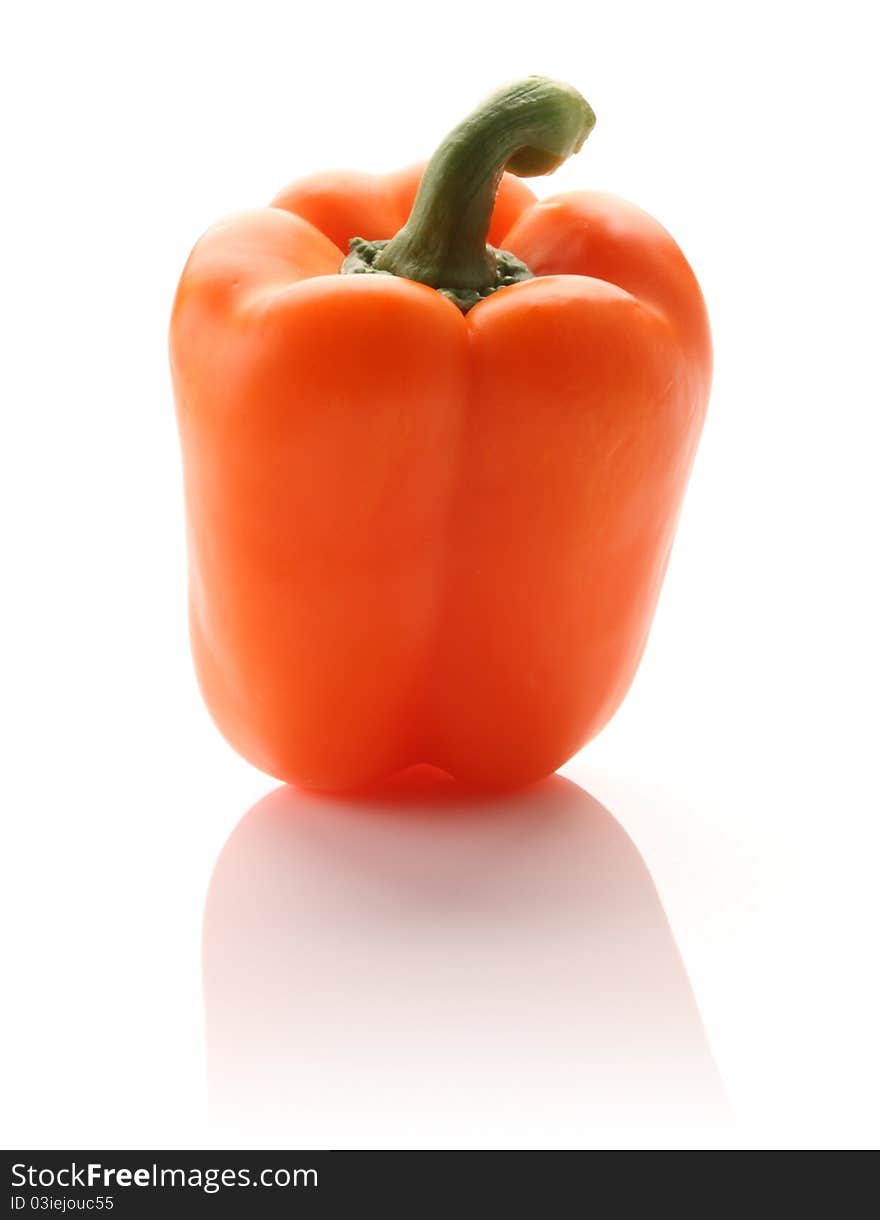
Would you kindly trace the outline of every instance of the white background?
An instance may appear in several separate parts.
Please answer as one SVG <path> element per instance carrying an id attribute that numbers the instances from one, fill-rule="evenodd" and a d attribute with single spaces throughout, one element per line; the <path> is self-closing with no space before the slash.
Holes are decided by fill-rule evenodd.
<path id="1" fill-rule="evenodd" d="M 540 1130 L 526 1129 L 516 1097 L 445 1139 L 482 1145 L 866 1148 L 877 1144 L 877 593 L 878 333 L 875 162 L 877 93 L 869 4 L 542 3 L 315 5 L 253 2 L 135 6 L 83 2 L 7 8 L 0 43 L 3 116 L 2 330 L 3 712 L 4 1145 L 8 1147 L 198 1147 L 309 1140 L 308 1115 L 291 1106 L 259 1115 L 259 1137 L 244 1106 L 221 1119 L 207 1102 L 200 932 L 209 878 L 225 840 L 249 808 L 277 785 L 233 755 L 208 721 L 191 672 L 185 621 L 185 557 L 178 453 L 166 357 L 167 320 L 176 281 L 194 238 L 218 216 L 267 201 L 287 180 L 331 166 L 386 170 L 418 160 L 494 84 L 533 71 L 572 81 L 592 102 L 599 122 L 585 149 L 537 192 L 595 186 L 628 197 L 656 215 L 679 240 L 705 288 L 717 349 L 710 414 L 649 648 L 632 692 L 610 727 L 563 771 L 609 810 L 650 869 L 735 1117 L 727 1130 L 599 1130 L 553 1094 L 560 1064 L 530 1083 Z M 340 1088 L 311 1138 L 330 1143 L 443 1141 L 430 1120 L 432 1065 L 419 1103 L 382 1089 L 382 1071 L 357 1099 Z M 297 927 L 293 912 L 276 929 L 279 960 L 306 940 L 350 1015 L 334 1027 L 338 1055 L 371 1054 L 333 925 L 345 905 L 345 832 L 321 846 L 321 864 L 342 905 Z M 454 887 L 431 907 L 441 935 L 493 949 L 479 905 L 461 911 Z M 571 883 L 572 915 L 614 955 L 614 929 L 591 914 L 589 841 L 583 883 Z M 404 823 L 394 886 L 424 866 Z M 537 928 L 565 923 L 550 886 L 533 898 Z M 467 987 L 453 969 L 449 982 L 463 1046 L 469 1037 Z M 380 924 L 362 929 L 363 952 L 390 968 Z M 483 854 L 489 896 L 507 883 L 491 849 Z M 381 1137 L 366 1133 L 353 1114 L 382 1112 Z M 521 1003 L 515 991 L 491 1008 L 504 1039 L 504 1013 Z M 563 967 L 596 950 L 577 935 Z M 295 1033 L 279 1072 L 297 1076 Z M 466 830 L 456 849 L 476 886 Z M 518 911 L 525 954 L 540 952 Z M 394 1044 L 377 1049 L 394 1078 Z M 577 1066 L 577 1038 L 558 1053 Z M 310 977 L 297 978 L 308 1010 Z M 573 1002 L 590 1011 L 589 986 Z M 624 893 L 611 914 L 626 919 Z"/>

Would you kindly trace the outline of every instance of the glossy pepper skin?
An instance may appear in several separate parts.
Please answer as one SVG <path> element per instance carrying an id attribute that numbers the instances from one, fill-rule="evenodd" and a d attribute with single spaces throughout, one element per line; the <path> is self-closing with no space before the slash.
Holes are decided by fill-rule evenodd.
<path id="1" fill-rule="evenodd" d="M 433 764 L 468 784 L 503 790 L 553 772 L 599 731 L 613 714 L 633 679 L 649 631 L 707 404 L 711 372 L 711 339 L 700 287 L 675 241 L 651 216 L 612 196 L 585 190 L 540 201 L 509 173 L 500 182 L 487 240 L 520 258 L 535 276 L 484 297 L 466 313 L 433 286 L 396 274 L 339 274 L 351 238 L 389 239 L 406 225 L 423 172 L 412 170 L 384 177 L 332 172 L 293 184 L 266 207 L 220 223 L 198 241 L 180 280 L 171 327 L 171 360 L 183 454 L 188 531 L 192 647 L 203 695 L 221 731 L 245 758 L 276 777 L 315 789 L 355 790 L 415 763 Z M 503 163 L 528 173 L 529 158 L 503 151 Z"/>

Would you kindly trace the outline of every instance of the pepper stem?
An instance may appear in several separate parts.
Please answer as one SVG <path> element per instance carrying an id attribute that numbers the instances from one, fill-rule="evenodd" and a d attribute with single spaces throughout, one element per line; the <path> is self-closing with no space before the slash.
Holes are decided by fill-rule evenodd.
<path id="1" fill-rule="evenodd" d="M 581 147 L 595 124 L 595 115 L 586 101 L 573 87 L 536 75 L 501 87 L 445 138 L 427 167 L 406 225 L 376 253 L 372 269 L 415 280 L 454 295 L 481 296 L 496 287 L 499 258 L 486 242 L 497 193 L 505 169 L 523 178 L 551 173 Z"/>

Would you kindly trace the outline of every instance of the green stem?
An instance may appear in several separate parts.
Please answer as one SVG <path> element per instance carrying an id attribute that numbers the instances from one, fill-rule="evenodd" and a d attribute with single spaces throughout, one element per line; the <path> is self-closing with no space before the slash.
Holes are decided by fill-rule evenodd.
<path id="1" fill-rule="evenodd" d="M 596 119 L 585 98 L 570 86 L 534 75 L 498 89 L 444 140 L 427 166 L 409 218 L 403 228 L 376 253 L 370 269 L 405 277 L 466 298 L 479 297 L 494 289 L 499 272 L 497 254 L 486 245 L 496 194 L 505 169 L 523 178 L 550 173 L 582 146 Z"/>

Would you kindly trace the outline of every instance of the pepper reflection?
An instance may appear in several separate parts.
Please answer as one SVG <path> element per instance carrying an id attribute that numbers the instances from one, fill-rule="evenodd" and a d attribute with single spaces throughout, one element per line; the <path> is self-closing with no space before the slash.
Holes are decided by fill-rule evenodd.
<path id="1" fill-rule="evenodd" d="M 634 845 L 612 816 L 581 788 L 557 776 L 517 795 L 498 798 L 469 797 L 436 772 L 411 773 L 369 800 L 349 801 L 280 788 L 258 803 L 243 819 L 220 853 L 205 910 L 204 963 L 209 1083 L 213 1105 L 242 1139 L 249 1128 L 294 1147 L 589 1147 L 591 1128 L 707 1124 L 723 1117 L 723 1092 L 685 971 L 652 880 Z"/>

